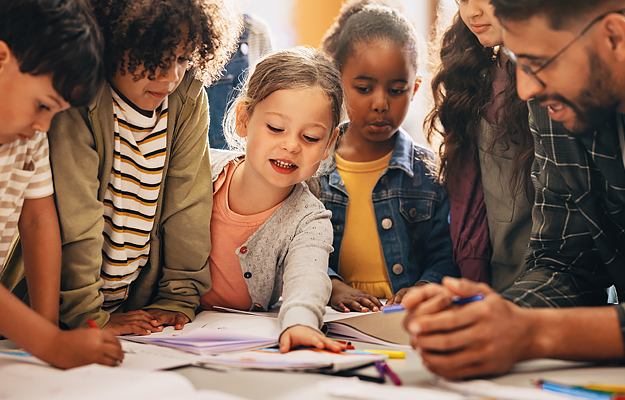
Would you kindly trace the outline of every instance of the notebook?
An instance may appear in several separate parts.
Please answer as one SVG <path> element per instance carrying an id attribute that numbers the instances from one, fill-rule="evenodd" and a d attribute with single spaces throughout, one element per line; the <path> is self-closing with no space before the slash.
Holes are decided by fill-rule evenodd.
<path id="1" fill-rule="evenodd" d="M 277 345 L 280 332 L 279 321 L 274 318 L 264 318 L 256 316 L 210 311 L 204 311 L 197 315 L 193 323 L 186 324 L 182 330 L 176 330 L 172 327 L 167 327 L 161 332 L 143 336 L 119 336 L 120 339 L 169 347 L 195 354 L 206 355 L 263 348 Z"/>

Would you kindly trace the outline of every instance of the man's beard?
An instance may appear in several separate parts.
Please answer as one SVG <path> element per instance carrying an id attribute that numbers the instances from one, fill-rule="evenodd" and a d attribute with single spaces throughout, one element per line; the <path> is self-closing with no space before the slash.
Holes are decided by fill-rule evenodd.
<path id="1" fill-rule="evenodd" d="M 619 103 L 619 97 L 613 92 L 614 84 L 611 71 L 596 52 L 589 52 L 590 74 L 586 84 L 575 101 L 571 101 L 559 95 L 551 95 L 547 96 L 543 99 L 539 96 L 536 100 L 543 101 L 550 99 L 558 101 L 570 107 L 576 113 L 576 119 L 571 123 L 574 125 L 565 124 L 565 127 L 572 133 L 580 133 L 593 132 L 602 126 L 614 116 Z"/>

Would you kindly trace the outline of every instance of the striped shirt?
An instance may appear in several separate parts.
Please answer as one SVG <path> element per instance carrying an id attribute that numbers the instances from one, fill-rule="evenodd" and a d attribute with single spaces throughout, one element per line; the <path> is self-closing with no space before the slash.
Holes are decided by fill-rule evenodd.
<path id="1" fill-rule="evenodd" d="M 47 134 L 43 132 L 38 132 L 31 139 L 23 140 L 17 140 L 11 143 L 0 145 L 0 260 L 1 272 L 19 220 L 24 199 L 31 199 L 42 198 L 53 194 L 53 186 L 49 161 L 49 152 Z"/>
<path id="2" fill-rule="evenodd" d="M 166 142 L 168 107 L 167 98 L 151 117 L 147 117 L 135 110 L 113 91 L 114 129 L 114 159 L 106 194 L 104 200 L 103 261 L 101 273 L 104 283 L 101 290 L 104 296 L 103 308 L 108 311 L 113 311 L 127 298 L 130 284 L 135 280 L 148 259 L 150 233 L 153 226 L 158 197 L 162 181 L 162 175 L 166 154 Z"/>

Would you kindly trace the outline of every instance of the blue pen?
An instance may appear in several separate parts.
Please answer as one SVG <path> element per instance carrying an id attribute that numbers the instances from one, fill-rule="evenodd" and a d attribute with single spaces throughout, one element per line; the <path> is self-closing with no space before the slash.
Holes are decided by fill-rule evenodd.
<path id="1" fill-rule="evenodd" d="M 608 393 L 595 391 L 587 389 L 581 387 L 571 386 L 539 380 L 534 382 L 542 389 L 547 391 L 565 394 L 572 396 L 578 397 L 583 399 L 602 400 L 608 400 L 612 399 L 611 394 Z"/>
<path id="2" fill-rule="evenodd" d="M 465 298 L 455 298 L 452 302 L 452 304 L 457 305 L 462 305 L 477 301 L 485 299 L 481 293 L 477 295 L 472 296 Z M 383 313 L 391 313 L 405 310 L 404 307 L 398 304 L 389 306 L 385 306 L 381 309 Z"/>
<path id="3" fill-rule="evenodd" d="M 477 301 L 483 300 L 484 296 L 482 294 L 479 294 L 465 298 L 455 298 L 452 302 L 453 304 L 458 305 L 462 305 Z"/>

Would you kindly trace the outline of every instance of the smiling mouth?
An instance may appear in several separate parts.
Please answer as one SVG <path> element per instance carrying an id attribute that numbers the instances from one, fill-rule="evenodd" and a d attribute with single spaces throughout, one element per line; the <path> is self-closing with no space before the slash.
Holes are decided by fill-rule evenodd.
<path id="1" fill-rule="evenodd" d="M 548 110 L 552 112 L 562 111 L 561 110 L 566 106 L 562 103 L 560 103 L 556 104 L 547 106 Z"/>
<path id="2" fill-rule="evenodd" d="M 288 169 L 292 169 L 297 168 L 297 165 L 292 164 L 282 161 L 273 159 L 269 161 L 273 162 L 272 163 L 281 168 Z"/>

